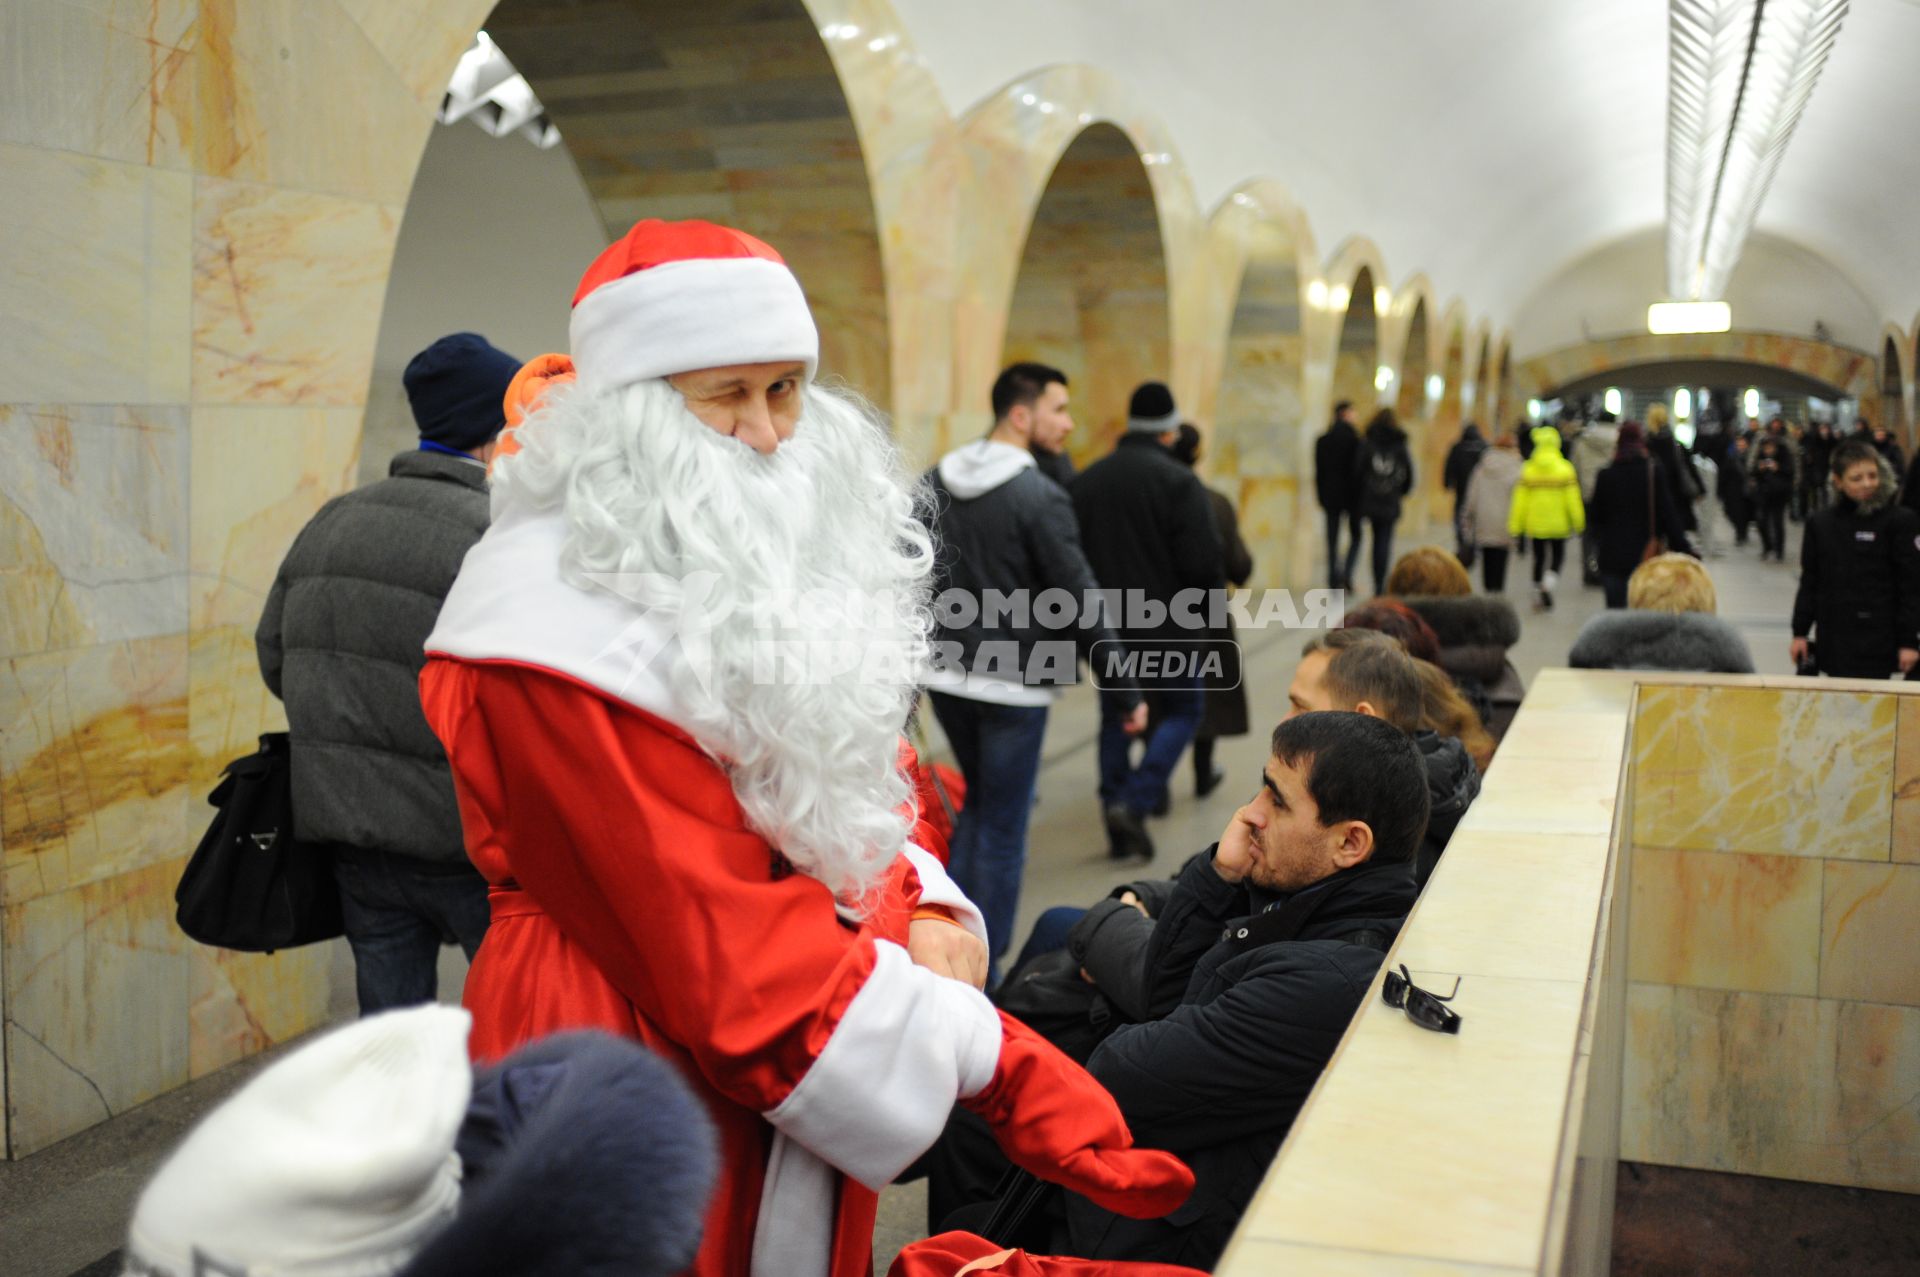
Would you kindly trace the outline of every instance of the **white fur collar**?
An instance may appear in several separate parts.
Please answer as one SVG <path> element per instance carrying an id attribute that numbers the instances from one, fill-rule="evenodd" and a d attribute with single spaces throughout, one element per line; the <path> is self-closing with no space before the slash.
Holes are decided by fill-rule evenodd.
<path id="1" fill-rule="evenodd" d="M 693 734 L 690 716 L 669 678 L 684 661 L 670 621 L 608 592 L 581 590 L 561 579 L 559 567 L 567 526 L 558 510 L 527 512 L 508 508 L 468 552 L 425 645 L 427 653 L 477 661 L 507 661 L 551 670 L 571 677 Z"/>

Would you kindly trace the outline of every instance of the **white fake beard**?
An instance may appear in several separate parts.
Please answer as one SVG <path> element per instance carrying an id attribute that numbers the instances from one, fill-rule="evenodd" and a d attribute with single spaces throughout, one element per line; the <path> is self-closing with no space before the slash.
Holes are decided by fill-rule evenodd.
<path id="1" fill-rule="evenodd" d="M 493 481 L 495 516 L 508 504 L 563 509 L 568 526 L 561 575 L 579 589 L 608 589 L 604 576 L 619 574 L 618 594 L 671 621 L 689 600 L 722 619 L 710 632 L 704 672 L 674 659 L 667 678 L 685 714 L 681 725 L 724 767 L 748 823 L 795 866 L 851 905 L 865 897 L 904 846 L 911 789 L 898 767 L 898 742 L 928 653 L 931 540 L 914 515 L 914 493 L 898 454 L 873 410 L 852 395 L 809 385 L 794 435 L 767 457 L 701 423 L 667 382 L 655 379 L 602 395 L 556 386 L 518 431 L 522 450 L 497 464 Z M 878 672 L 864 662 L 815 682 L 768 676 L 767 639 L 804 645 L 856 643 L 897 655 L 900 664 Z M 767 598 L 813 591 L 883 603 L 862 613 L 857 631 L 845 616 L 764 609 Z M 773 615 L 779 633 L 755 629 L 755 618 Z"/>

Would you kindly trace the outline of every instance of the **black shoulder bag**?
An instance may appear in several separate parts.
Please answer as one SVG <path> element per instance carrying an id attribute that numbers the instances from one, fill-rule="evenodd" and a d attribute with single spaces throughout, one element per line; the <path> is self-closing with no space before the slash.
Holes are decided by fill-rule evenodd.
<path id="1" fill-rule="evenodd" d="M 328 940 L 344 932 L 330 849 L 298 842 L 293 835 L 289 736 L 283 732 L 262 734 L 258 752 L 229 763 L 208 801 L 219 810 L 188 863 L 175 893 L 177 923 L 185 934 L 204 944 L 241 951 L 268 952 Z"/>

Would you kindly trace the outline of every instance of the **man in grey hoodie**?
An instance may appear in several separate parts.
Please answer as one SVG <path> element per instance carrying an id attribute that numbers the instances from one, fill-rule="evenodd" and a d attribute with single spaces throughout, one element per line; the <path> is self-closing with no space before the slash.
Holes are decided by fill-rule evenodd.
<path id="1" fill-rule="evenodd" d="M 1031 450 L 1036 441 L 1059 441 L 1071 428 L 1066 375 L 1042 364 L 1020 363 L 1007 368 L 992 386 L 993 428 L 986 437 L 947 453 L 925 479 L 931 493 L 926 516 L 936 547 L 936 673 L 930 681 L 930 700 L 968 785 L 950 844 L 950 874 L 985 916 L 994 968 L 1010 942 L 1024 865 L 1026 833 L 1048 709 L 1060 686 L 1076 681 L 1078 659 L 1114 635 L 1103 617 L 1084 605 L 1099 588 L 1082 551 L 1074 511 L 1066 490 L 1037 469 Z M 1136 690 L 1105 691 L 1123 706 L 1135 733 L 1145 726 L 1145 704 Z M 1065 591 L 1074 606 L 1063 614 L 1036 600 L 1048 590 Z"/>

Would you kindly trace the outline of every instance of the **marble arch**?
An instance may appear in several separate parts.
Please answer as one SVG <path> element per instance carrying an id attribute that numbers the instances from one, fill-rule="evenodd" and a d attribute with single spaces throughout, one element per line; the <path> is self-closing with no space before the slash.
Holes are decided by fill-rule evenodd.
<path id="1" fill-rule="evenodd" d="M 1144 179 L 1164 271 L 1165 345 L 1157 378 L 1170 381 L 1179 397 L 1190 398 L 1194 378 L 1171 334 L 1191 330 L 1188 314 L 1196 290 L 1190 277 L 1199 266 L 1203 229 L 1192 185 L 1176 148 L 1158 120 L 1143 112 L 1114 77 L 1086 65 L 1057 65 L 1037 70 L 990 94 L 968 110 L 958 126 L 964 180 L 959 187 L 955 259 L 964 288 L 956 299 L 953 351 L 954 430 L 962 437 L 986 426 L 986 390 L 1016 342 L 1013 331 L 1015 293 L 1050 184 L 1082 136 L 1099 127 L 1112 153 L 1105 162 L 1114 173 L 1124 172 L 1112 134 L 1124 138 Z M 1083 419 L 1075 437 L 1079 448 L 1089 447 L 1101 424 L 1097 419 Z M 1127 208 L 1139 208 L 1137 184 L 1128 197 Z M 1083 417 L 1088 395 L 1079 393 Z"/>
<path id="2" fill-rule="evenodd" d="M 1614 369 L 1681 360 L 1725 361 L 1779 367 L 1836 388 L 1865 405 L 1875 403 L 1879 392 L 1879 362 L 1874 356 L 1848 347 L 1770 333 L 1736 332 L 1658 336 L 1643 334 L 1565 347 L 1518 363 L 1514 374 L 1517 396 L 1547 398 L 1564 385 Z"/>
<path id="3" fill-rule="evenodd" d="M 1301 491 L 1302 459 L 1308 456 L 1318 422 L 1307 415 L 1306 398 L 1309 315 L 1306 284 L 1316 273 L 1312 239 L 1303 214 L 1277 183 L 1259 182 L 1232 193 L 1216 210 L 1209 227 L 1210 333 L 1220 334 L 1201 348 L 1213 371 L 1202 380 L 1198 414 L 1212 441 L 1205 468 L 1221 476 L 1240 513 L 1243 537 L 1255 548 L 1256 584 L 1281 586 L 1292 579 L 1287 559 L 1298 510 L 1312 508 Z"/>
<path id="4" fill-rule="evenodd" d="M 1896 325 L 1888 323 L 1883 331 L 1880 360 L 1879 393 L 1875 405 L 1877 412 L 1870 415 L 1876 425 L 1884 425 L 1892 431 L 1896 439 L 1907 440 L 1912 420 L 1911 408 L 1913 395 L 1914 375 L 1912 354 L 1906 334 Z"/>

